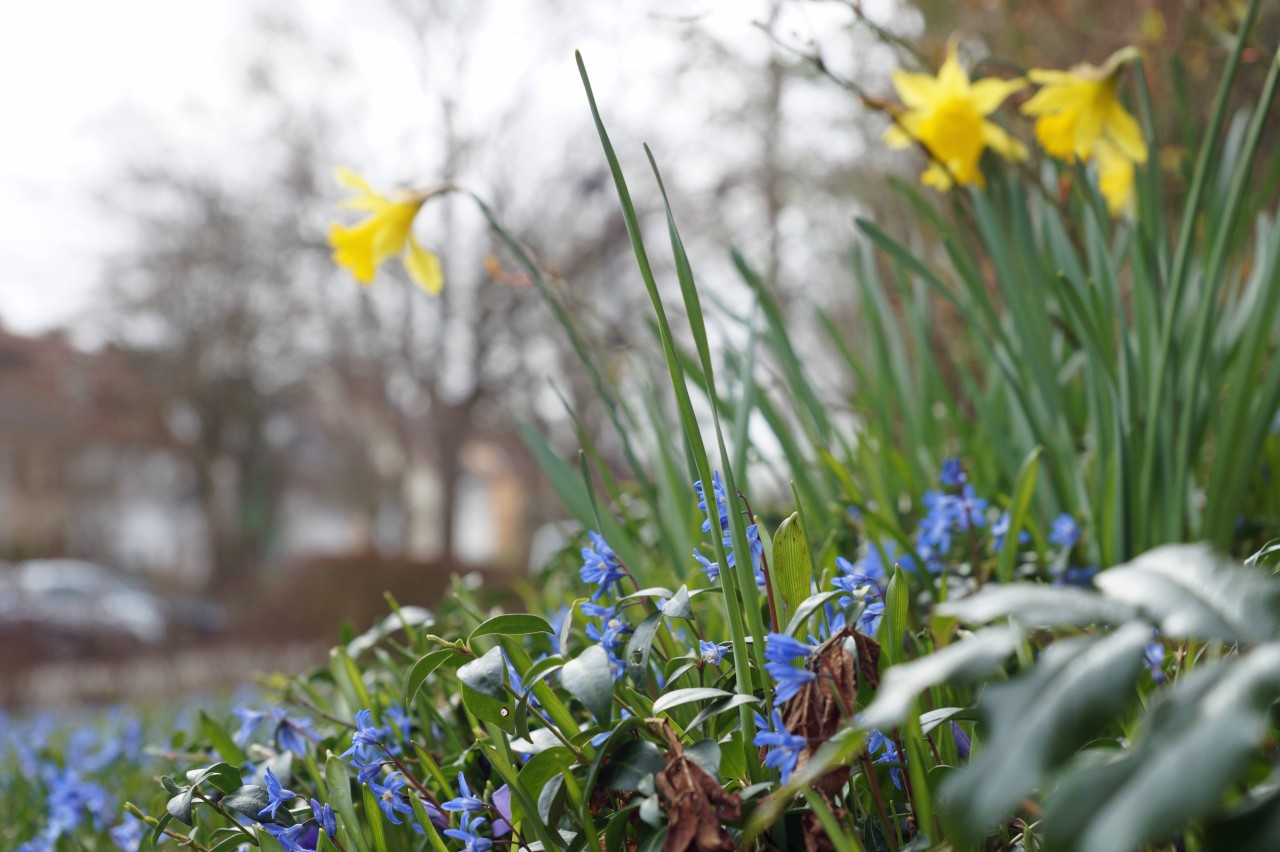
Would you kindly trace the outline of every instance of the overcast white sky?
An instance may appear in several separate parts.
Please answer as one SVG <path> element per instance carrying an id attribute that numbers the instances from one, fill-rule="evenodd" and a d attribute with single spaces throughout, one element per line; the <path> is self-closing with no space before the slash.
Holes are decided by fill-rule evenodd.
<path id="1" fill-rule="evenodd" d="M 0 324 L 26 333 L 84 320 L 99 282 L 102 259 L 121 247 L 125 232 L 107 220 L 98 197 L 121 167 L 124 154 L 136 155 L 149 127 L 175 132 L 194 108 L 219 110 L 232 95 L 231 71 L 243 57 L 249 24 L 260 11 L 292 12 L 318 40 L 336 44 L 346 55 L 364 103 L 363 129 L 369 138 L 404 138 L 406 103 L 421 95 L 421 73 L 410 43 L 398 37 L 394 23 L 373 4 L 356 0 L 231 0 L 201 4 L 166 0 L 0 0 L 0 96 L 5 108 L 4 132 L 0 136 Z M 768 49 L 750 23 L 766 4 L 744 0 L 709 0 L 701 5 L 650 0 L 641 4 L 588 4 L 562 36 L 588 57 L 597 91 L 615 93 L 614 104 L 660 116 L 673 94 L 642 85 L 647 67 L 671 60 L 670 16 L 698 13 L 703 26 Z M 512 74 L 540 76 L 535 90 L 552 127 L 558 113 L 585 110 L 569 47 L 558 61 L 548 62 L 535 44 L 539 3 L 511 1 L 479 23 L 490 30 L 469 96 L 479 98 L 508 86 Z M 390 163 L 388 175 L 402 173 L 403 165 Z"/>

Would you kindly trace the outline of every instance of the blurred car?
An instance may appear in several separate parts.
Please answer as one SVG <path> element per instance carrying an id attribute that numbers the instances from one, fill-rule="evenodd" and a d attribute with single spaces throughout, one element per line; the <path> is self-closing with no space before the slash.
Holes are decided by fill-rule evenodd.
<path id="1" fill-rule="evenodd" d="M 92 562 L 70 559 L 40 559 L 0 568 L 0 631 L 10 634 L 21 632 L 52 656 L 82 655 L 87 652 L 125 650 L 159 644 L 175 634 L 204 635 L 221 631 L 226 619 L 220 607 L 198 600 L 170 599 L 144 587 L 137 581 Z"/>

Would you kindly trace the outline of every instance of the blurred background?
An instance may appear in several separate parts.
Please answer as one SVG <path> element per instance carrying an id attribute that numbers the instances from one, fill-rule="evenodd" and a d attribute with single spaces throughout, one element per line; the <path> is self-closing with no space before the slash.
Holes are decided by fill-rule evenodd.
<path id="1" fill-rule="evenodd" d="M 0 141 L 0 706 L 160 696 L 196 683 L 239 682 L 251 668 L 291 668 L 322 660 L 341 623 L 362 631 L 387 612 L 383 594 L 428 607 L 457 571 L 498 588 L 539 570 L 572 534 L 519 438 L 519 424 L 533 425 L 569 454 L 589 438 L 608 460 L 619 455 L 589 383 L 540 298 L 465 197 L 432 202 L 418 220 L 418 237 L 444 259 L 445 293 L 427 298 L 390 265 L 365 289 L 331 264 L 325 236 L 341 195 L 333 167 L 351 165 L 381 189 L 454 181 L 482 196 L 540 260 L 619 383 L 641 391 L 653 341 L 635 268 L 572 56 L 580 48 L 638 203 L 653 210 L 641 140 L 654 149 L 703 286 L 729 305 L 738 286 L 727 249 L 738 247 L 780 295 L 801 348 L 816 347 L 815 306 L 858 335 L 847 270 L 852 215 L 874 215 L 894 229 L 884 174 L 893 169 L 913 179 L 920 163 L 878 145 L 885 118 L 864 108 L 842 81 L 887 98 L 894 66 L 935 66 L 954 36 L 970 61 L 994 56 L 985 71 L 1099 62 L 1126 43 L 1186 61 L 1191 95 L 1208 90 L 1229 38 L 1233 2 L 951 2 L 776 0 L 588 4 L 554 0 L 435 2 L 431 0 L 236 0 L 203 4 L 0 0 L 0 84 L 7 115 Z M 845 379 L 831 379 L 837 411 Z M 805 351 L 819 367 L 830 353 Z"/>

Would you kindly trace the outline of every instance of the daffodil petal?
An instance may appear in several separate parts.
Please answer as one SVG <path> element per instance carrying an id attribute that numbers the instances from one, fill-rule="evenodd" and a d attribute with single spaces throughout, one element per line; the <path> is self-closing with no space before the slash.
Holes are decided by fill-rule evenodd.
<path id="1" fill-rule="evenodd" d="M 342 166 L 334 169 L 334 178 L 343 187 L 368 195 L 376 195 L 363 177 L 349 167 Z"/>
<path id="2" fill-rule="evenodd" d="M 440 259 L 435 253 L 422 247 L 413 237 L 408 236 L 407 247 L 402 258 L 405 268 L 411 279 L 429 294 L 438 296 L 443 286 L 443 277 Z"/>
<path id="3" fill-rule="evenodd" d="M 1027 159 L 1028 151 L 1025 145 L 993 122 L 988 121 L 983 123 L 983 140 L 988 147 L 1007 159 L 1015 161 L 1021 161 Z"/>
<path id="4" fill-rule="evenodd" d="M 949 96 L 963 96 L 967 94 L 969 89 L 969 77 L 959 62 L 956 45 L 952 43 L 948 48 L 947 57 L 939 71 L 936 80 L 936 95 Z"/>
<path id="5" fill-rule="evenodd" d="M 1106 118 L 1108 138 L 1124 156 L 1137 163 L 1146 163 L 1148 150 L 1140 126 L 1137 121 L 1117 100 L 1110 104 Z"/>
<path id="6" fill-rule="evenodd" d="M 893 124 L 886 129 L 883 135 L 884 142 L 893 148 L 905 148 L 910 147 L 916 143 L 916 140 L 911 136 L 898 124 Z"/>
<path id="7" fill-rule="evenodd" d="M 1099 190 L 1107 201 L 1109 210 L 1113 216 L 1132 216 L 1134 205 L 1134 166 L 1131 160 L 1125 156 L 1114 146 L 1104 143 L 1097 146 L 1094 151 L 1098 170 Z"/>
<path id="8" fill-rule="evenodd" d="M 367 285 L 372 283 L 376 273 L 377 263 L 374 258 L 373 247 L 376 220 L 371 219 L 352 227 L 335 224 L 330 227 L 328 241 L 334 250 L 332 256 L 334 263 L 340 267 L 347 268 L 360 283 Z"/>
<path id="9" fill-rule="evenodd" d="M 935 98 L 938 88 L 937 80 L 932 76 L 928 74 L 904 71 L 896 68 L 892 73 L 892 82 L 902 101 L 908 108 L 919 108 L 925 106 Z"/>
<path id="10" fill-rule="evenodd" d="M 1026 81 L 1021 79 L 1005 80 L 997 78 L 985 78 L 974 83 L 971 88 L 971 93 L 978 111 L 985 116 L 995 111 L 1006 98 L 1026 87 Z"/>

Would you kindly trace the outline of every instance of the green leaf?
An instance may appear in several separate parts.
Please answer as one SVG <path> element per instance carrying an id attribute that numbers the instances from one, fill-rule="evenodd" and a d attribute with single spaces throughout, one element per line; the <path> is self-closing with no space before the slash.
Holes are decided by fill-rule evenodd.
<path id="1" fill-rule="evenodd" d="M 910 592 L 910 582 L 900 567 L 895 565 L 885 593 L 885 607 L 877 638 L 891 666 L 900 662 L 905 658 L 904 640 L 907 629 Z"/>
<path id="2" fill-rule="evenodd" d="M 199 713 L 199 721 L 202 734 L 224 760 L 234 765 L 242 765 L 248 761 L 247 755 L 235 742 L 222 725 L 217 722 L 202 709 Z"/>
<path id="3" fill-rule="evenodd" d="M 1136 606 L 1154 620 L 1164 635 L 1171 637 L 1215 638 L 1249 645 L 1275 636 L 1280 618 L 1280 585 L 1265 574 L 1236 564 L 1214 552 L 1207 544 L 1191 545 L 1166 545 L 1150 551 L 1129 562 L 1097 575 L 1094 583 L 1108 596 Z"/>
<path id="4" fill-rule="evenodd" d="M 629 640 L 626 649 L 626 675 L 638 689 L 647 691 L 649 684 L 648 663 L 652 645 L 665 613 L 659 610 L 650 614 L 636 627 Z M 687 597 L 685 603 L 687 608 Z"/>
<path id="5" fill-rule="evenodd" d="M 1024 526 L 1031 501 L 1034 495 L 1043 447 L 1037 446 L 1025 458 L 1020 468 L 1014 485 L 1012 501 L 1010 509 L 1010 523 L 1005 535 L 997 566 L 997 578 L 1002 583 L 1008 583 L 1013 577 L 1019 537 Z"/>
<path id="6" fill-rule="evenodd" d="M 507 668 L 500 648 L 494 647 L 480 657 L 460 667 L 457 671 L 457 676 L 463 685 L 480 694 L 492 698 L 502 700 L 507 699 Z"/>
<path id="7" fill-rule="evenodd" d="M 367 824 L 370 830 L 372 849 L 376 852 L 388 852 L 384 822 L 386 818 L 382 813 L 378 805 L 377 798 L 369 786 L 363 784 L 362 789 L 364 812 L 367 816 Z"/>
<path id="8" fill-rule="evenodd" d="M 1029 627 L 1080 627 L 1096 624 L 1123 624 L 1136 618 L 1138 614 L 1134 608 L 1124 603 L 1078 588 L 1049 586 L 1042 584 L 989 585 L 970 597 L 945 602 L 936 610 L 940 615 L 953 616 L 966 623 L 975 624 L 1008 619 Z"/>
<path id="9" fill-rule="evenodd" d="M 456 658 L 462 658 L 463 655 L 451 648 L 442 648 L 431 651 L 417 660 L 410 670 L 405 680 L 404 702 L 407 707 L 412 705 L 418 691 L 431 673 L 447 661 Z"/>
<path id="10" fill-rule="evenodd" d="M 1021 640 L 1021 633 L 1017 628 L 1002 626 L 987 629 L 917 660 L 892 666 L 885 671 L 875 699 L 858 717 L 864 727 L 884 729 L 899 726 L 906 719 L 912 699 L 925 690 L 940 683 L 959 681 L 972 681 L 987 677 L 1000 670 L 1007 658 L 1015 652 Z"/>
<path id="11" fill-rule="evenodd" d="M 490 635 L 526 635 L 539 633 L 554 634 L 554 630 L 544 618 L 531 614 L 502 614 L 489 619 L 481 624 L 472 631 L 468 637 L 468 643 L 479 637 Z"/>
<path id="12" fill-rule="evenodd" d="M 735 694 L 724 690 L 707 687 L 692 687 L 668 692 L 654 702 L 653 711 L 655 715 L 688 703 L 717 699 L 725 699 L 733 697 Z"/>
<path id="13" fill-rule="evenodd" d="M 194 824 L 192 818 L 193 799 L 194 787 L 170 798 L 166 805 L 166 811 L 174 818 L 190 826 Z"/>
<path id="14" fill-rule="evenodd" d="M 1147 624 L 1129 624 L 1102 638 L 1082 637 L 1050 644 L 1029 673 L 1011 682 L 987 685 L 979 706 L 987 730 L 998 733 L 967 768 L 948 778 L 943 786 L 944 818 L 961 842 L 975 842 L 991 826 L 1008 815 L 1029 792 L 1041 784 L 1049 771 L 1073 754 L 1107 724 L 1126 710 L 1136 699 L 1134 686 L 1152 630 Z"/>
<path id="15" fill-rule="evenodd" d="M 648 740 L 640 739 L 625 744 L 612 755 L 609 761 L 602 769 L 600 775 L 600 783 L 610 790 L 635 792 L 640 791 L 643 780 L 650 778 L 664 767 L 666 761 L 657 746 Z"/>
<path id="16" fill-rule="evenodd" d="M 367 849 L 364 835 L 360 828 L 361 824 L 357 819 L 351 792 L 351 779 L 348 773 L 347 766 L 339 757 L 330 752 L 326 758 L 324 766 L 324 774 L 328 797 L 328 802 L 342 822 L 344 828 L 362 851 Z"/>
<path id="17" fill-rule="evenodd" d="M 1120 852 L 1158 841 L 1217 811 L 1224 795 L 1248 777 L 1251 759 L 1261 754 L 1260 746 L 1268 730 L 1270 709 L 1280 693 L 1280 643 L 1266 643 L 1239 657 L 1200 665 L 1190 677 L 1182 679 L 1165 699 L 1152 708 L 1144 735 L 1133 751 L 1111 762 L 1079 772 L 1059 785 L 1046 814 L 1046 829 L 1051 823 L 1067 841 L 1082 849 Z"/>
<path id="18" fill-rule="evenodd" d="M 759 704 L 761 700 L 752 695 L 735 694 L 730 698 L 715 702 L 703 708 L 686 727 L 686 731 L 695 729 L 704 722 L 726 712 L 748 704 Z"/>
<path id="19" fill-rule="evenodd" d="M 201 769 L 190 770 L 186 773 L 189 783 L 194 786 L 207 781 L 222 792 L 229 792 L 240 787 L 243 782 L 241 771 L 225 762 L 220 762 Z"/>
<path id="20" fill-rule="evenodd" d="M 564 665 L 560 678 L 564 687 L 592 713 L 598 723 L 606 726 L 611 716 L 612 704 L 613 678 L 607 653 L 600 645 L 593 645 L 577 657 Z"/>
<path id="21" fill-rule="evenodd" d="M 534 755 L 520 769 L 517 777 L 519 786 L 530 793 L 543 790 L 551 779 L 561 775 L 574 765 L 575 759 L 573 754 L 566 746 L 558 745 L 546 749 Z M 519 829 L 524 819 L 530 817 L 521 805 L 518 797 L 513 796 L 511 800 L 513 823 Z M 538 815 L 533 813 L 532 818 L 538 819 Z"/>
<path id="22" fill-rule="evenodd" d="M 795 610 L 784 631 L 788 635 L 794 636 L 804 625 L 813 613 L 829 601 L 839 596 L 848 594 L 842 590 L 834 590 L 815 593 L 803 601 Z"/>
<path id="23" fill-rule="evenodd" d="M 685 747 L 685 755 L 707 773 L 712 779 L 718 779 L 720 775 L 721 749 L 716 741 L 708 738 L 699 740 Z"/>
<path id="24" fill-rule="evenodd" d="M 661 607 L 661 612 L 665 617 L 688 619 L 694 616 L 691 608 L 689 591 L 686 585 L 682 585 L 680 589 Z"/>
<path id="25" fill-rule="evenodd" d="M 220 802 L 222 807 L 238 812 L 254 820 L 258 820 L 260 812 L 269 806 L 269 797 L 265 788 L 257 784 L 242 786 L 226 795 Z"/>
<path id="26" fill-rule="evenodd" d="M 807 537 L 801 523 L 799 513 L 795 512 L 781 523 L 773 537 L 773 562 L 771 566 L 775 593 L 780 611 L 778 617 L 784 621 L 792 618 L 811 592 L 814 570 Z"/>

